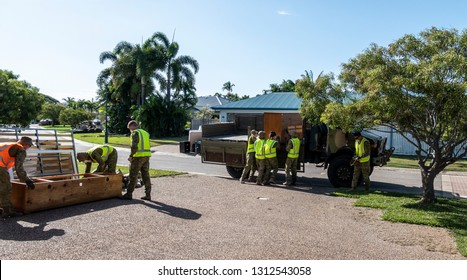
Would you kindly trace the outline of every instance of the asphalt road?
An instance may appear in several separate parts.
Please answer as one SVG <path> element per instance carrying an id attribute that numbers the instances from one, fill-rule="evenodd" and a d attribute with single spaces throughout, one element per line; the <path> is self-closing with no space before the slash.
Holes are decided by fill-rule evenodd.
<path id="1" fill-rule="evenodd" d="M 178 146 L 171 149 L 161 149 L 161 152 L 156 148 L 151 159 L 150 164 L 151 168 L 179 171 L 204 175 L 231 178 L 224 165 L 202 163 L 200 155 L 186 154 L 177 152 Z M 382 167 L 375 167 L 373 174 L 371 175 L 372 189 L 417 194 L 421 194 L 421 178 L 420 171 L 416 169 L 406 169 Z M 332 187 L 327 177 L 327 171 L 322 167 L 317 167 L 313 164 L 305 164 L 305 172 L 298 174 L 298 185 L 309 185 L 325 187 Z M 119 156 L 118 165 L 128 165 L 127 159 L 130 151 L 126 148 L 117 148 Z M 75 145 L 77 152 L 85 151 L 94 145 L 93 144 L 77 140 Z M 441 176 L 435 179 L 435 189 L 441 192 L 442 187 Z M 279 171 L 278 178 L 279 181 L 285 181 L 284 171 Z"/>

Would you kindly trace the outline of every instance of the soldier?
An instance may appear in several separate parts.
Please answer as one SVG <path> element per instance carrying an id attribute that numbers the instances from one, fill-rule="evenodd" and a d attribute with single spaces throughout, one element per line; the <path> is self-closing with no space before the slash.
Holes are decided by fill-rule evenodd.
<path id="1" fill-rule="evenodd" d="M 366 138 L 361 135 L 361 132 L 354 132 L 355 145 L 356 155 L 354 163 L 354 170 L 351 188 L 350 192 L 351 191 L 355 191 L 357 187 L 360 175 L 360 173 L 363 177 L 364 182 L 365 190 L 368 191 L 370 187 L 370 154 L 371 148 L 370 142 Z"/>
<path id="2" fill-rule="evenodd" d="M 254 174 L 255 173 L 257 168 L 256 165 L 255 153 L 254 144 L 257 138 L 258 134 L 257 130 L 252 130 L 248 139 L 248 147 L 247 151 L 246 156 L 247 161 L 242 174 L 240 178 L 240 182 L 243 184 L 247 177 L 249 182 L 253 182 L 253 178 Z"/>
<path id="3" fill-rule="evenodd" d="M 21 182 L 25 182 L 29 189 L 34 189 L 35 186 L 32 180 L 28 177 L 26 172 L 24 169 L 23 164 L 26 157 L 26 150 L 33 146 L 32 138 L 28 137 L 22 137 L 17 143 L 4 143 L 0 144 L 0 200 L 2 211 L 2 217 L 9 217 L 20 216 L 21 213 L 13 209 L 9 196 L 12 186 L 10 180 L 10 176 L 7 170 L 15 166 L 17 176 Z"/>
<path id="4" fill-rule="evenodd" d="M 78 153 L 77 158 L 80 162 L 84 162 L 86 164 L 86 168 L 85 173 L 90 173 L 91 169 L 92 163 L 98 163 L 98 167 L 92 172 L 94 173 L 99 172 L 116 173 L 116 166 L 118 158 L 117 150 L 113 147 L 109 145 L 100 145 L 92 148 L 85 152 Z"/>
<path id="5" fill-rule="evenodd" d="M 138 128 L 139 126 L 135 120 L 131 120 L 127 126 L 131 133 L 131 138 L 132 142 L 130 155 L 128 159 L 130 163 L 129 183 L 127 187 L 127 192 L 120 198 L 130 200 L 132 199 L 132 194 L 135 188 L 137 181 L 138 173 L 141 172 L 141 173 L 145 188 L 145 196 L 141 197 L 141 199 L 146 200 L 151 200 L 151 185 L 149 173 L 149 162 L 151 155 L 150 146 L 150 142 L 149 133 L 142 129 Z"/>
<path id="6" fill-rule="evenodd" d="M 258 174 L 256 182 L 257 185 L 261 185 L 264 182 L 265 176 L 266 163 L 265 158 L 265 145 L 266 141 L 265 138 L 266 134 L 263 130 L 258 133 L 258 139 L 256 140 L 254 145 L 256 162 L 258 170 Z"/>
<path id="7" fill-rule="evenodd" d="M 298 133 L 295 131 L 293 131 L 291 137 L 292 137 L 288 142 L 286 149 L 288 153 L 285 166 L 286 180 L 287 181 L 282 184 L 286 186 L 294 185 L 296 184 L 297 176 L 297 170 L 298 160 L 300 152 L 300 141 L 298 137 Z"/>
<path id="8" fill-rule="evenodd" d="M 279 146 L 279 142 L 277 141 L 277 137 L 275 132 L 273 131 L 271 132 L 270 133 L 269 138 L 266 142 L 265 149 L 265 155 L 267 163 L 266 168 L 267 166 L 266 172 L 265 181 L 264 185 L 268 185 L 271 183 L 276 185 L 276 181 L 275 181 L 278 170 L 278 162 L 277 157 L 276 150 Z"/>

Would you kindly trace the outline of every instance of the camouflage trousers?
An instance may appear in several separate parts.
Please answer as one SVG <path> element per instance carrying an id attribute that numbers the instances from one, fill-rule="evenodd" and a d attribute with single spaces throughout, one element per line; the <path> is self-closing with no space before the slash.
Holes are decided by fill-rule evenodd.
<path id="1" fill-rule="evenodd" d="M 10 176 L 7 169 L 2 167 L 0 167 L 0 208 L 2 208 L 4 212 L 5 212 L 9 211 L 12 207 L 12 206 L 9 195 L 11 191 L 12 187 L 10 180 Z"/>
<path id="2" fill-rule="evenodd" d="M 256 164 L 258 169 L 258 173 L 256 182 L 257 184 L 261 184 L 264 183 L 266 172 L 265 173 L 266 169 L 267 163 L 265 159 L 256 159 Z"/>
<path id="3" fill-rule="evenodd" d="M 360 178 L 360 174 L 363 178 L 364 183 L 366 191 L 367 190 L 369 190 L 370 186 L 370 177 L 369 179 L 370 173 L 370 162 L 365 162 L 363 163 L 359 162 L 355 162 L 352 182 L 351 189 L 356 189 Z"/>
<path id="4" fill-rule="evenodd" d="M 278 170 L 278 162 L 277 157 L 273 157 L 275 158 L 268 158 L 264 159 L 267 161 L 266 169 L 265 174 L 266 172 L 265 178 L 265 182 L 270 183 L 276 183 L 276 177 Z"/>
<path id="5" fill-rule="evenodd" d="M 151 184 L 149 172 L 149 163 L 150 157 L 134 157 L 130 164 L 129 179 L 129 183 L 127 187 L 127 195 L 131 195 L 135 188 L 137 181 L 139 172 L 141 172 L 142 179 L 145 187 L 145 194 L 150 197 L 151 193 Z"/>
<path id="6" fill-rule="evenodd" d="M 256 164 L 255 153 L 247 153 L 246 156 L 247 161 L 243 171 L 242 174 L 241 178 L 242 180 L 246 180 L 253 177 L 255 172 L 256 172 L 257 168 Z"/>
<path id="7" fill-rule="evenodd" d="M 287 157 L 285 165 L 285 168 L 286 182 L 289 186 L 291 184 L 295 184 L 297 179 L 297 170 L 298 158 L 291 158 Z"/>

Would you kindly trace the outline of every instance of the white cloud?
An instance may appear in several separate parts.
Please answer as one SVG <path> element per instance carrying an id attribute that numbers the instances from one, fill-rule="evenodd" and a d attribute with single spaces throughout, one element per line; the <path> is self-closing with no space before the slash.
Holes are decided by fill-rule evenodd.
<path id="1" fill-rule="evenodd" d="M 284 10 L 279 10 L 281 11 L 277 11 L 277 14 L 283 16 L 290 16 L 293 14 L 289 12 Z"/>

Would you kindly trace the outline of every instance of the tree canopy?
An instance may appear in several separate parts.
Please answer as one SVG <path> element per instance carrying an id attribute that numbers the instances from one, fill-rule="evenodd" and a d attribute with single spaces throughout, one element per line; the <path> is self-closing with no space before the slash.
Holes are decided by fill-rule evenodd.
<path id="1" fill-rule="evenodd" d="M 340 77 L 341 85 L 336 85 L 331 80 L 325 88 L 308 87 L 299 88 L 299 93 L 304 99 L 306 108 L 311 106 L 309 101 L 321 94 L 326 97 L 325 89 L 341 87 L 346 98 L 333 100 L 330 98 L 324 101 L 325 109 L 316 110 L 305 108 L 301 111 L 320 113 L 320 120 L 348 131 L 380 125 L 391 127 L 397 131 L 417 148 L 417 155 L 422 177 L 423 194 L 422 202 L 430 203 L 435 200 L 434 187 L 434 179 L 446 166 L 467 155 L 467 62 L 467 30 L 460 32 L 454 29 L 448 30 L 433 27 L 414 35 L 406 35 L 386 47 L 373 44 L 366 50 L 344 64 Z M 312 92 L 316 89 L 317 94 Z"/>
<path id="2" fill-rule="evenodd" d="M 195 76 L 199 68 L 198 62 L 192 57 L 184 55 L 178 55 L 179 45 L 173 41 L 169 41 L 165 34 L 157 31 L 141 45 L 121 41 L 112 52 L 103 52 L 100 56 L 100 62 L 102 63 L 108 60 L 112 62 L 111 66 L 101 71 L 97 81 L 99 88 L 98 92 L 100 101 L 108 103 L 110 120 L 109 127 L 112 132 L 127 133 L 126 124 L 131 118 L 138 118 L 143 128 L 154 133 L 150 135 L 167 136 L 177 135 L 182 132 L 185 123 L 188 119 L 188 109 L 194 107 L 198 101 L 195 92 Z M 142 111 L 151 112 L 151 118 L 145 117 Z M 156 111 L 159 115 L 153 115 Z M 163 123 L 159 120 L 165 119 Z"/>
<path id="3" fill-rule="evenodd" d="M 28 126 L 31 121 L 36 119 L 39 112 L 44 101 L 44 95 L 39 93 L 39 89 L 29 84 L 28 82 L 19 80 L 19 76 L 8 70 L 0 70 L 0 111 L 2 112 L 0 116 L 0 123 L 7 124 L 18 124 L 24 127 Z"/>

